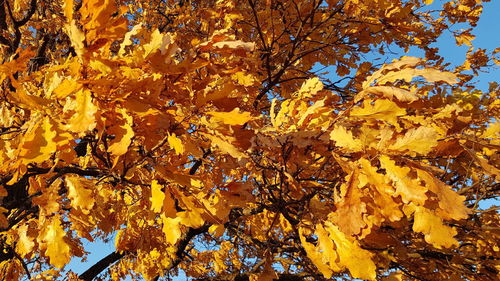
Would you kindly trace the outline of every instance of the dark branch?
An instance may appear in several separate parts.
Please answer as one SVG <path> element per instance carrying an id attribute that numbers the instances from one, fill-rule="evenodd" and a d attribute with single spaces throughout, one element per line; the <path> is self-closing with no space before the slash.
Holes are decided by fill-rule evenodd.
<path id="1" fill-rule="evenodd" d="M 91 281 L 109 266 L 114 263 L 118 261 L 123 257 L 126 255 L 123 253 L 112 252 L 92 266 L 87 270 L 79 276 L 79 279 L 86 281 Z"/>

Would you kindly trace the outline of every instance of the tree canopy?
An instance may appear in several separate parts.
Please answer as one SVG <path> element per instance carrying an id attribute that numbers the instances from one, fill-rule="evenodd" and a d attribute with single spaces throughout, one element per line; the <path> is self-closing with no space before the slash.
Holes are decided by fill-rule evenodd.
<path id="1" fill-rule="evenodd" d="M 475 78 L 498 62 L 498 51 L 473 48 L 473 34 L 483 8 L 481 0 L 452 0 L 435 3 L 431 0 L 135 0 L 1 0 L 0 5 L 0 280 L 119 280 L 129 277 L 157 281 L 182 271 L 194 280 L 393 280 L 499 280 L 499 219 L 497 206 L 482 207 L 484 201 L 499 196 L 499 85 L 492 81 L 488 90 L 476 89 Z M 83 272 L 74 273 L 66 266 L 73 257 L 87 257 L 84 245 L 97 239 L 114 240 L 115 250 Z M 452 33 L 458 45 L 470 46 L 463 64 L 455 66 L 432 45 L 444 33 Z M 391 53 L 392 48 L 421 50 L 425 57 L 404 56 L 392 61 L 373 60 Z"/>

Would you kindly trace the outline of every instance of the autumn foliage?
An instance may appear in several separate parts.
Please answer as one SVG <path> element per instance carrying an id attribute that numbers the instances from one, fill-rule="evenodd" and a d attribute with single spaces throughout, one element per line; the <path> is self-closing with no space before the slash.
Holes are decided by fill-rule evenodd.
<path id="1" fill-rule="evenodd" d="M 499 280 L 499 218 L 497 208 L 486 201 L 499 195 L 499 85 L 492 81 L 488 90 L 476 90 L 475 82 L 480 73 L 498 62 L 497 50 L 474 49 L 474 29 L 484 7 L 479 0 L 424 1 L 420 0 L 286 0 L 148 0 L 0 0 L 0 280 L 20 280 L 119 280 L 128 276 L 156 281 L 182 272 L 196 280 L 336 280 L 356 278 L 370 280 Z M 97 240 L 110 240 L 117 249 L 83 272 L 73 272 L 66 266 L 73 257 L 86 257 L 85 244 Z M 462 65 L 455 67 L 432 45 L 443 32 L 454 35 L 458 45 L 471 46 Z M 394 60 L 378 61 L 397 49 L 422 51 L 425 57 L 404 56 Z"/>

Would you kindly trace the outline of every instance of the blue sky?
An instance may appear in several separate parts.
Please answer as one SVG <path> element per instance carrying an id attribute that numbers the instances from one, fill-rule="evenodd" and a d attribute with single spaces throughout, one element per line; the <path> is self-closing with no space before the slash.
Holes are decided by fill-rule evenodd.
<path id="1" fill-rule="evenodd" d="M 477 37 L 473 42 L 474 47 L 492 50 L 500 46 L 500 1 L 493 0 L 492 2 L 484 3 L 484 11 L 476 29 L 472 33 Z M 83 272 L 96 262 L 110 253 L 114 251 L 114 242 L 107 243 L 99 242 L 85 244 L 86 251 L 90 252 L 86 262 L 81 262 L 80 258 L 75 258 L 65 268 L 79 274 Z M 440 48 L 440 54 L 446 58 L 453 65 L 461 65 L 464 61 L 468 46 L 456 46 L 455 41 L 451 33 L 445 33 L 435 45 L 432 45 Z M 477 89 L 485 90 L 488 88 L 488 82 L 496 81 L 500 83 L 500 67 L 489 69 L 489 73 L 482 73 L 478 79 Z M 404 55 L 421 56 L 421 54 L 412 50 L 406 54 L 401 51 L 400 55 Z M 487 205 L 498 205 L 498 201 L 491 200 L 485 203 L 484 208 Z M 183 275 L 173 280 L 188 280 Z M 441 4 L 443 1 L 435 1 L 435 4 Z"/>

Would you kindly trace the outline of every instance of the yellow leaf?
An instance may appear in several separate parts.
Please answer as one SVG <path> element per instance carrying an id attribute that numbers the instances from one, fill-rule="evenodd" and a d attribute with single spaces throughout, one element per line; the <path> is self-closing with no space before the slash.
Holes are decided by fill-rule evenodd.
<path id="1" fill-rule="evenodd" d="M 182 143 L 182 142 L 176 135 L 172 133 L 171 135 L 170 133 L 167 139 L 167 140 L 170 146 L 171 147 L 172 147 L 177 155 L 179 155 L 183 153 L 184 151 L 184 146 Z"/>
<path id="2" fill-rule="evenodd" d="M 303 83 L 300 89 L 296 95 L 300 98 L 309 98 L 314 96 L 320 91 L 323 89 L 323 83 L 316 77 L 309 79 Z"/>
<path id="3" fill-rule="evenodd" d="M 57 134 L 49 117 L 45 117 L 36 123 L 36 118 L 35 118 L 23 138 L 23 141 L 20 147 L 20 151 L 19 156 L 24 164 L 37 163 L 41 163 L 49 159 L 56 150 L 57 152 L 57 146 L 54 140 Z"/>
<path id="4" fill-rule="evenodd" d="M 251 86 L 255 84 L 256 80 L 252 74 L 247 74 L 246 72 L 240 71 L 231 75 L 231 78 L 236 81 L 237 81 L 237 83 L 243 86 Z"/>
<path id="5" fill-rule="evenodd" d="M 179 217 L 175 218 L 170 218 L 163 215 L 161 215 L 163 226 L 162 230 L 165 235 L 166 240 L 169 244 L 173 245 L 177 244 L 176 243 L 180 238 L 182 234 L 180 222 L 181 220 Z"/>
<path id="6" fill-rule="evenodd" d="M 85 24 L 84 26 L 86 30 L 96 29 L 100 27 L 105 26 L 110 21 L 112 14 L 116 12 L 117 8 L 113 0 L 88 0 L 86 1 L 82 1 L 83 3 L 80 9 L 81 19 Z"/>
<path id="7" fill-rule="evenodd" d="M 35 245 L 34 240 L 35 239 L 29 236 L 28 224 L 24 224 L 17 229 L 17 230 L 19 238 L 18 239 L 16 246 L 16 251 L 21 257 L 30 258 L 33 253 L 32 251 Z"/>
<path id="8" fill-rule="evenodd" d="M 75 22 L 75 20 L 71 20 L 67 25 L 66 23 L 65 29 L 68 36 L 77 55 L 80 57 L 83 55 L 85 46 L 84 45 L 85 39 L 85 35 L 77 26 Z"/>
<path id="9" fill-rule="evenodd" d="M 189 211 L 177 212 L 177 217 L 183 225 L 190 227 L 197 228 L 202 226 L 205 222 L 202 215 L 204 212 L 204 210 L 194 207 L 196 208 L 189 208 L 190 210 Z M 218 221 L 215 222 L 219 223 Z"/>
<path id="10" fill-rule="evenodd" d="M 59 99 L 63 99 L 72 94 L 76 91 L 81 89 L 82 86 L 83 85 L 72 79 L 65 79 L 54 89 L 53 94 L 54 92 L 54 97 Z"/>
<path id="11" fill-rule="evenodd" d="M 99 72 L 104 75 L 107 75 L 113 71 L 112 67 L 113 66 L 108 64 L 110 63 L 103 60 L 95 59 L 91 59 L 89 63 L 89 66 L 93 69 Z"/>
<path id="12" fill-rule="evenodd" d="M 223 224 L 217 224 L 215 225 L 211 225 L 208 231 L 215 237 L 220 237 L 224 234 L 225 230 L 225 228 Z"/>
<path id="13" fill-rule="evenodd" d="M 317 121 L 317 117 L 320 117 L 322 112 L 329 111 L 330 111 L 330 109 L 324 107 L 325 103 L 325 99 L 314 102 L 315 103 L 308 107 L 307 106 L 307 110 L 301 114 L 299 114 L 300 118 L 295 126 L 299 127 L 303 126 L 304 123 L 311 123 L 315 121 Z M 305 122 L 307 120 L 310 122 Z"/>
<path id="14" fill-rule="evenodd" d="M 163 204 L 165 198 L 165 194 L 163 190 L 162 191 L 163 186 L 159 184 L 156 180 L 153 180 L 151 184 L 151 208 L 154 212 L 158 213 L 162 210 Z"/>
<path id="15" fill-rule="evenodd" d="M 488 126 L 481 136 L 483 138 L 500 138 L 500 121 L 497 120 L 496 122 L 488 124 Z"/>
<path id="16" fill-rule="evenodd" d="M 418 95 L 411 91 L 395 87 L 389 86 L 373 86 L 365 89 L 356 95 L 355 102 L 359 101 L 367 95 L 369 94 L 373 94 L 391 99 L 396 99 L 403 102 L 408 102 L 410 103 L 419 99 Z"/>
<path id="17" fill-rule="evenodd" d="M 48 99 L 38 96 L 27 93 L 25 88 L 19 85 L 16 90 L 13 94 L 12 96 L 15 101 L 22 105 L 24 105 L 28 108 L 39 110 L 43 110 L 52 103 Z M 13 82 L 14 85 L 17 82 Z"/>
<path id="18" fill-rule="evenodd" d="M 63 80 L 63 77 L 61 76 L 56 72 L 46 78 L 47 79 L 49 83 L 46 83 L 44 87 L 45 97 L 50 98 L 54 89 L 55 89 L 60 85 Z"/>
<path id="19" fill-rule="evenodd" d="M 68 22 L 69 22 L 73 21 L 73 17 L 74 1 L 72 0 L 65 0 L 63 5 L 63 9 L 65 17 L 66 17 Z"/>
<path id="20" fill-rule="evenodd" d="M 343 268 L 339 266 L 338 261 L 339 257 L 335 249 L 336 249 L 335 244 L 329 236 L 328 232 L 324 228 L 322 224 L 317 224 L 315 228 L 315 234 L 318 238 L 318 248 L 322 256 L 322 261 L 330 267 L 334 272 L 338 272 L 343 270 Z"/>
<path id="21" fill-rule="evenodd" d="M 465 196 L 461 196 L 444 183 L 427 172 L 419 169 L 418 168 L 417 173 L 419 178 L 424 180 L 430 191 L 436 194 L 439 200 L 438 203 L 440 207 L 444 212 L 447 216 L 447 218 L 456 220 L 465 219 L 468 217 L 469 210 L 464 204 Z"/>
<path id="22" fill-rule="evenodd" d="M 366 80 L 362 85 L 363 89 L 366 89 L 378 79 L 379 79 L 384 76 L 383 72 L 386 72 L 390 70 L 395 70 L 406 67 L 414 67 L 422 61 L 420 58 L 412 57 L 408 56 L 404 56 L 399 59 L 395 60 L 391 63 L 383 66 L 383 67 L 376 71 L 366 79 Z"/>
<path id="23" fill-rule="evenodd" d="M 63 228 L 62 228 L 59 215 L 54 215 L 48 220 L 50 220 L 44 227 L 46 228 L 41 238 L 46 247 L 45 254 L 50 259 L 50 263 L 56 267 L 61 268 L 65 266 L 70 260 L 70 248 L 64 239 L 66 234 Z"/>
<path id="24" fill-rule="evenodd" d="M 301 243 L 301 244 L 305 251 L 308 257 L 311 261 L 318 269 L 324 276 L 325 278 L 329 279 L 333 275 L 333 271 L 326 263 L 323 259 L 323 256 L 316 248 L 312 243 L 307 242 L 305 235 L 304 235 L 306 231 L 303 227 L 299 227 L 299 236 Z"/>
<path id="25" fill-rule="evenodd" d="M 116 122 L 108 131 L 108 135 L 114 135 L 115 137 L 110 143 L 108 150 L 112 155 L 116 156 L 120 156 L 126 153 L 131 143 L 134 136 L 134 132 L 132 128 L 133 122 L 133 118 L 127 113 L 125 109 L 121 108 L 117 111 L 121 113 L 122 119 Z"/>
<path id="26" fill-rule="evenodd" d="M 70 119 L 66 127 L 69 131 L 77 133 L 82 133 L 93 129 L 96 125 L 95 114 L 97 111 L 97 107 L 93 104 L 92 99 L 92 95 L 90 91 L 86 89 L 82 89 L 76 93 L 74 100 L 67 102 L 65 109 L 67 111 L 74 111 L 74 115 Z"/>
<path id="27" fill-rule="evenodd" d="M 363 196 L 358 183 L 359 181 L 359 169 L 355 169 L 346 180 L 348 182 L 341 187 L 346 192 L 336 205 L 336 211 L 330 214 L 329 218 L 336 223 L 341 230 L 348 235 L 357 235 L 367 226 L 363 218 L 366 212 L 366 203 L 361 200 Z"/>
<path id="28" fill-rule="evenodd" d="M 374 194 L 373 200 L 375 204 L 377 204 L 380 209 L 380 213 L 384 216 L 391 221 L 396 221 L 400 220 L 404 216 L 399 207 L 399 204 L 394 201 L 392 196 L 395 192 L 395 188 L 390 185 L 386 182 L 385 175 L 381 174 L 377 172 L 377 168 L 372 166 L 370 162 L 366 159 L 362 158 L 358 161 L 361 165 L 360 174 L 360 186 L 364 186 L 366 184 L 371 184 L 378 194 Z"/>
<path id="29" fill-rule="evenodd" d="M 208 138 L 209 138 L 213 145 L 215 145 L 223 152 L 228 154 L 233 157 L 238 159 L 238 160 L 246 157 L 239 149 L 229 142 L 224 139 L 220 137 L 207 134 L 203 134 Z"/>
<path id="30" fill-rule="evenodd" d="M 463 45 L 472 46 L 472 45 L 471 41 L 475 39 L 475 36 L 470 33 L 470 30 L 466 30 L 466 31 L 459 33 L 461 34 L 455 35 L 456 44 L 459 46 Z"/>
<path id="31" fill-rule="evenodd" d="M 377 119 L 384 120 L 392 124 L 397 124 L 397 116 L 402 116 L 406 114 L 406 110 L 400 107 L 393 102 L 385 99 L 377 99 L 373 104 L 369 101 L 365 100 L 362 107 L 357 106 L 352 109 L 350 113 L 351 116 L 364 118 L 367 119 Z"/>
<path id="32" fill-rule="evenodd" d="M 159 30 L 157 29 L 156 29 L 152 32 L 150 42 L 144 45 L 143 47 L 145 52 L 144 54 L 144 58 L 146 58 L 158 50 L 162 53 L 160 54 L 165 55 L 167 51 L 167 46 L 168 46 L 174 43 L 173 42 L 172 37 L 168 34 L 161 34 Z"/>
<path id="33" fill-rule="evenodd" d="M 66 176 L 65 181 L 68 188 L 68 197 L 71 201 L 71 204 L 74 208 L 79 209 L 85 214 L 89 214 L 91 210 L 95 203 L 95 200 L 93 194 L 92 187 L 92 183 L 88 179 L 82 178 L 78 176 Z"/>
<path id="34" fill-rule="evenodd" d="M 206 113 L 212 116 L 212 120 L 216 122 L 221 122 L 228 125 L 242 125 L 249 121 L 253 119 L 253 118 L 250 113 L 251 112 L 246 112 L 240 113 L 240 112 L 239 108 L 236 108 L 229 112 L 216 112 L 212 111 Z"/>
<path id="35" fill-rule="evenodd" d="M 347 130 L 344 126 L 342 126 L 336 125 L 330 134 L 330 139 L 334 141 L 336 145 L 345 148 L 350 151 L 354 152 L 358 152 L 363 150 L 364 148 L 363 144 L 360 139 L 356 138 L 354 138 L 352 132 Z"/>
<path id="36" fill-rule="evenodd" d="M 427 199 L 427 194 L 426 196 L 427 189 L 419 184 L 417 180 L 412 178 L 409 174 L 410 172 L 410 168 L 397 166 L 395 162 L 385 155 L 381 155 L 379 159 L 382 166 L 386 171 L 387 176 L 391 179 L 396 188 L 396 193 L 395 191 L 394 196 L 401 196 L 403 202 L 406 203 L 413 202 L 418 205 L 423 205 Z"/>
<path id="37" fill-rule="evenodd" d="M 243 50 L 250 52 L 254 50 L 255 48 L 255 43 L 251 42 L 245 42 L 240 40 L 236 40 L 234 41 L 225 41 L 217 42 L 213 44 L 213 47 L 220 48 L 240 49 Z"/>
<path id="38" fill-rule="evenodd" d="M 458 246 L 458 241 L 453 237 L 457 234 L 456 230 L 443 224 L 442 219 L 436 215 L 430 210 L 424 207 L 416 206 L 414 215 L 414 219 L 413 230 L 416 232 L 422 232 L 425 236 L 425 241 L 431 244 L 435 247 L 439 249 L 443 247 L 448 248 L 454 246 Z"/>
<path id="39" fill-rule="evenodd" d="M 439 70 L 431 68 L 426 68 L 424 69 L 417 69 L 417 75 L 424 77 L 428 82 L 436 82 L 440 81 L 445 82 L 449 84 L 453 84 L 457 83 L 457 78 L 456 74 L 450 72 L 444 71 Z"/>
<path id="40" fill-rule="evenodd" d="M 485 158 L 480 155 L 479 155 L 474 151 L 465 147 L 464 146 L 465 149 L 469 154 L 475 161 L 477 165 L 481 167 L 486 173 L 493 177 L 498 181 L 500 181 L 500 169 L 488 163 L 489 162 Z"/>
<path id="41" fill-rule="evenodd" d="M 409 82 L 416 76 L 421 76 L 425 78 L 429 82 L 436 82 L 440 81 L 445 82 L 449 84 L 455 84 L 457 81 L 457 76 L 450 72 L 442 71 L 437 69 L 431 68 L 420 69 L 410 68 L 403 68 L 405 69 L 389 72 L 380 78 L 377 82 L 377 84 L 382 85 L 386 83 L 391 83 L 397 80 L 401 80 Z"/>
<path id="42" fill-rule="evenodd" d="M 344 233 L 340 231 L 338 227 L 329 222 L 325 222 L 325 226 L 330 235 L 330 238 L 335 242 L 336 250 L 339 256 L 340 264 L 348 268 L 353 278 L 357 278 L 371 280 L 375 280 L 376 276 L 376 266 L 372 259 L 372 254 L 368 251 L 361 248 L 358 243 L 349 239 Z"/>
<path id="43" fill-rule="evenodd" d="M 125 48 L 133 44 L 131 37 L 134 36 L 140 32 L 142 28 L 142 23 L 135 25 L 130 31 L 126 33 L 123 41 L 120 45 L 120 49 L 118 53 L 120 55 L 118 56 L 123 56 L 125 53 Z"/>
<path id="44" fill-rule="evenodd" d="M 398 138 L 395 143 L 389 146 L 389 149 L 402 151 L 402 152 L 406 151 L 415 152 L 424 155 L 432 151 L 435 146 L 437 145 L 437 141 L 439 137 L 437 133 L 433 128 L 429 127 L 422 126 L 415 129 L 411 129 L 406 132 L 404 136 Z"/>

